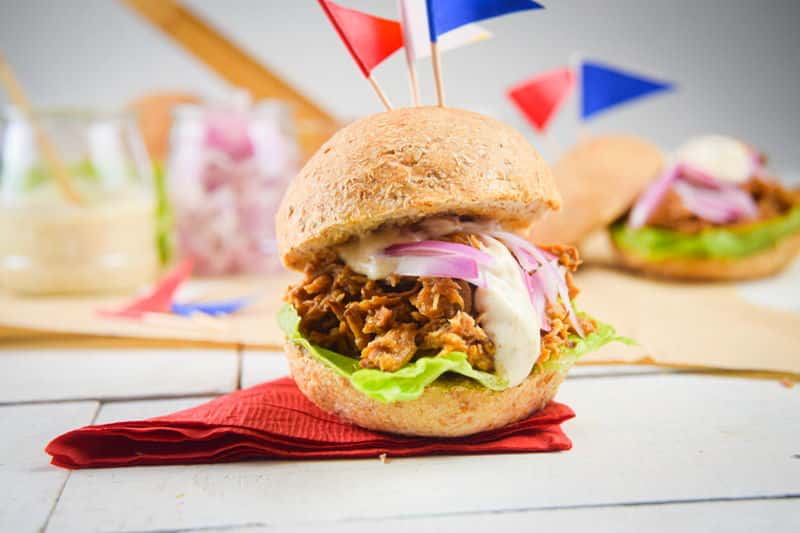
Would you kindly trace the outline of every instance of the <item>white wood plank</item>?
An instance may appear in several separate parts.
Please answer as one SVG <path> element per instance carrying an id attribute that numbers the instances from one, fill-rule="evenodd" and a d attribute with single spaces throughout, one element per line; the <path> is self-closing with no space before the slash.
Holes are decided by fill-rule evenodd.
<path id="1" fill-rule="evenodd" d="M 659 374 L 668 374 L 676 371 L 668 368 L 646 365 L 593 365 L 587 364 L 585 365 L 575 365 L 569 372 L 567 379 L 571 377 L 578 377 L 582 378 L 586 377 L 605 376 L 629 376 Z"/>
<path id="2" fill-rule="evenodd" d="M 241 385 L 243 389 L 264 382 L 279 378 L 289 374 L 288 363 L 282 351 L 280 352 L 261 350 L 254 350 L 246 349 L 243 353 Z"/>
<path id="3" fill-rule="evenodd" d="M 325 533 L 405 533 L 409 532 L 420 533 L 448 531 L 468 532 L 473 531 L 589 531 L 593 533 L 683 532 L 722 531 L 729 533 L 750 533 L 754 532 L 787 533 L 800 531 L 800 500 L 762 500 L 752 501 L 707 502 L 686 504 L 648 505 L 500 513 L 492 514 L 472 514 L 449 517 L 430 517 L 411 519 L 372 520 L 329 524 L 324 525 Z M 304 533 L 319 531 L 321 524 L 283 528 L 285 532 Z M 249 527 L 235 530 L 253 533 L 269 529 L 260 527 Z"/>
<path id="4" fill-rule="evenodd" d="M 234 349 L 187 349 L 153 350 L 134 349 L 114 350 L 17 349 L 0 352 L 0 403 L 72 399 L 100 399 L 153 397 L 178 395 L 217 394 L 234 390 L 237 382 L 237 355 Z"/>
<path id="5" fill-rule="evenodd" d="M 68 430 L 91 423 L 98 406 L 97 402 L 75 402 L 64 404 L 44 404 L 0 407 L 0 497 L 0 531 L 17 532 L 38 531 L 43 527 L 69 472 L 49 465 L 49 458 L 43 449 L 51 439 Z"/>
<path id="6" fill-rule="evenodd" d="M 52 531 L 178 529 L 247 524 L 283 524 L 308 520 L 312 504 L 314 519 L 323 521 L 421 515 L 662 501 L 800 494 L 800 460 L 795 458 L 800 425 L 800 388 L 787 389 L 774 382 L 680 375 L 579 379 L 565 383 L 560 399 L 574 407 L 579 417 L 565 425 L 576 446 L 566 453 L 416 458 L 382 463 L 376 459 L 343 461 L 261 462 L 208 466 L 140 468 L 75 472 L 71 477 L 51 521 Z"/>

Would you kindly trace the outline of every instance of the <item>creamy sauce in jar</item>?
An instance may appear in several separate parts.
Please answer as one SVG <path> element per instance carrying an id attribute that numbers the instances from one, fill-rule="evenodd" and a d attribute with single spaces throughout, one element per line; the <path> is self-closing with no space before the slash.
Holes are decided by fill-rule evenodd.
<path id="1" fill-rule="evenodd" d="M 110 197 L 82 206 L 70 205 L 51 197 L 53 192 L 45 189 L 16 204 L 8 202 L 0 206 L 0 287 L 30 294 L 70 294 L 130 290 L 153 279 L 158 267 L 155 245 L 154 201 L 152 197 L 137 190 L 123 191 Z"/>

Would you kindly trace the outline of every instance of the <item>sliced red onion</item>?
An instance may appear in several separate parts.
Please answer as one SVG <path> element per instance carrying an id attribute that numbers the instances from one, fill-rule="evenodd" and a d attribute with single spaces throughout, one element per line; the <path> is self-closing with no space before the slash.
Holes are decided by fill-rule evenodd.
<path id="1" fill-rule="evenodd" d="M 486 287 L 486 281 L 479 268 L 477 261 L 471 258 L 463 256 L 402 256 L 398 258 L 395 273 L 406 276 L 452 278 L 461 279 L 480 287 Z"/>
<path id="2" fill-rule="evenodd" d="M 551 328 L 551 324 L 546 312 L 546 299 L 544 289 L 538 276 L 528 274 L 524 269 L 520 268 L 521 273 L 526 284 L 532 304 L 536 312 L 540 319 L 540 329 L 548 332 Z"/>
<path id="3" fill-rule="evenodd" d="M 639 198 L 633 208 L 628 220 L 628 226 L 634 229 L 644 226 L 652 213 L 658 206 L 678 176 L 679 165 L 671 165 L 656 181 L 651 184 Z"/>
<path id="4" fill-rule="evenodd" d="M 491 233 L 492 235 L 504 242 L 512 252 L 523 269 L 535 276 L 541 281 L 546 299 L 552 303 L 556 302 L 558 296 L 567 310 L 570 323 L 578 334 L 583 338 L 584 334 L 573 308 L 566 282 L 564 269 L 559 266 L 555 256 L 538 248 L 524 239 L 512 233 L 499 231 Z"/>
<path id="5" fill-rule="evenodd" d="M 712 189 L 719 189 L 723 186 L 720 181 L 710 174 L 701 169 L 685 163 L 680 163 L 678 171 L 680 179 L 700 186 Z"/>
<path id="6" fill-rule="evenodd" d="M 718 190 L 699 188 L 682 181 L 674 183 L 674 189 L 679 195 L 685 207 L 699 217 L 712 222 L 722 224 L 750 218 L 757 216 L 757 206 L 747 193 L 735 187 L 725 186 Z"/>
<path id="7" fill-rule="evenodd" d="M 425 241 L 402 243 L 392 245 L 386 248 L 383 253 L 389 256 L 459 256 L 468 257 L 474 260 L 480 265 L 489 265 L 493 260 L 492 256 L 471 246 L 458 243 L 433 240 L 425 240 Z"/>

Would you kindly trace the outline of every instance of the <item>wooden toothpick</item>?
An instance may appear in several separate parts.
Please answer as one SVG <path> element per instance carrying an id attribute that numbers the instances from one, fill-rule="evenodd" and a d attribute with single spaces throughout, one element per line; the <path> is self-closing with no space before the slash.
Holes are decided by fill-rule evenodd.
<path id="1" fill-rule="evenodd" d="M 444 107 L 445 105 L 444 91 L 442 78 L 440 57 L 438 47 L 436 42 L 431 42 L 431 48 L 433 69 L 435 81 L 437 98 L 437 103 L 439 107 Z"/>
<path id="2" fill-rule="evenodd" d="M 83 204 L 82 198 L 72 186 L 69 171 L 61 159 L 54 145 L 40 126 L 33 113 L 28 99 L 22 87 L 17 80 L 10 66 L 5 60 L 0 52 L 0 81 L 7 91 L 11 101 L 30 124 L 46 166 L 51 174 L 55 179 L 62 196 L 72 204 Z"/>
<path id="3" fill-rule="evenodd" d="M 380 86 L 370 73 L 366 78 L 381 101 L 387 111 L 393 109 L 393 108 L 388 98 Z"/>

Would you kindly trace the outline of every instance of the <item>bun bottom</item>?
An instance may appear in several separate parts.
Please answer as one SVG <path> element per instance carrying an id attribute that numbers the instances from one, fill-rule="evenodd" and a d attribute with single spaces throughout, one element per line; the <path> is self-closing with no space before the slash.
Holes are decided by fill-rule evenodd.
<path id="1" fill-rule="evenodd" d="M 753 279 L 767 277 L 778 273 L 791 263 L 800 250 L 800 234 L 784 238 L 771 248 L 743 258 L 727 259 L 711 259 L 671 258 L 655 261 L 644 258 L 614 245 L 617 258 L 624 267 L 658 277 L 702 281 L 729 281 Z"/>
<path id="2" fill-rule="evenodd" d="M 292 376 L 303 394 L 321 409 L 337 416 L 350 423 L 372 430 L 414 436 L 445 437 L 458 437 L 495 429 L 523 419 L 542 408 L 553 399 L 565 376 L 560 372 L 542 372 L 533 374 L 518 386 L 502 391 L 492 391 L 466 378 L 441 379 L 428 386 L 417 400 L 385 403 L 372 399 L 353 387 L 347 379 L 339 375 L 312 356 L 302 347 L 289 343 L 285 348 Z"/>

